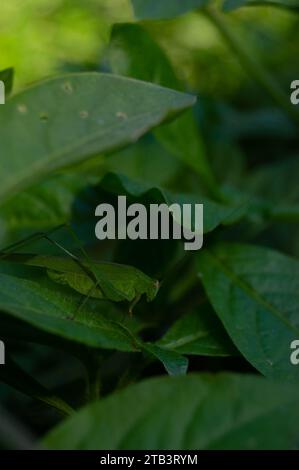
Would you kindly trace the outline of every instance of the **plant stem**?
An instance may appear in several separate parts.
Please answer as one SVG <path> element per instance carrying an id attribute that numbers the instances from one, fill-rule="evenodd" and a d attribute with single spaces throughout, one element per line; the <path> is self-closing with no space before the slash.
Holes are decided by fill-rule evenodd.
<path id="1" fill-rule="evenodd" d="M 243 66 L 247 71 L 273 99 L 278 106 L 282 108 L 296 125 L 299 125 L 299 114 L 296 109 L 291 103 L 288 97 L 281 88 L 279 84 L 255 56 L 248 49 L 240 40 L 238 36 L 233 31 L 227 22 L 224 15 L 211 5 L 202 10 L 217 28 L 238 57 Z"/>
<path id="2" fill-rule="evenodd" d="M 92 352 L 88 356 L 86 362 L 84 360 L 87 374 L 87 398 L 89 402 L 98 400 L 100 396 L 100 365 L 101 361 L 99 357 L 96 353 Z"/>

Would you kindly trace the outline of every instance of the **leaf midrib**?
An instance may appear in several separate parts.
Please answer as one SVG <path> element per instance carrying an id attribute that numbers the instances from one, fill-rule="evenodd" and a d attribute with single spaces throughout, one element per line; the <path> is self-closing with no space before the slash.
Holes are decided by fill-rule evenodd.
<path id="1" fill-rule="evenodd" d="M 186 335 L 176 340 L 169 341 L 169 342 L 161 344 L 158 346 L 168 349 L 177 348 L 193 342 L 199 339 L 205 338 L 209 336 L 209 332 L 207 331 L 203 331 L 205 332 L 196 333 L 188 335 Z"/>
<path id="2" fill-rule="evenodd" d="M 223 260 L 218 258 L 213 252 L 209 251 L 209 254 L 213 260 L 227 276 L 231 281 L 237 285 L 240 289 L 244 291 L 257 303 L 261 305 L 268 310 L 290 329 L 299 335 L 299 330 L 291 324 L 279 310 L 265 299 L 255 290 L 241 277 L 236 274 L 225 264 Z"/>

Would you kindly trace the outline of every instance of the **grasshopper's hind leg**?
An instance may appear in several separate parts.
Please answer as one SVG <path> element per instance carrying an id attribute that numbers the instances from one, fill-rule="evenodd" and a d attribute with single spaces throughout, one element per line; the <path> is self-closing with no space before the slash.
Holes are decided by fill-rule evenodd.
<path id="1" fill-rule="evenodd" d="M 80 303 L 74 314 L 71 315 L 66 318 L 69 320 L 75 320 L 75 319 L 78 314 L 83 308 L 84 306 L 92 296 L 93 291 L 96 289 L 101 289 L 99 281 L 96 281 L 95 285 L 91 287 L 91 288 L 85 297 Z M 102 290 L 103 295 L 104 297 L 104 294 Z"/>
<path id="2" fill-rule="evenodd" d="M 129 308 L 129 314 L 131 318 L 133 314 L 133 310 L 136 305 L 137 305 L 141 298 L 141 294 L 139 295 L 136 296 L 136 297 L 130 305 Z"/>

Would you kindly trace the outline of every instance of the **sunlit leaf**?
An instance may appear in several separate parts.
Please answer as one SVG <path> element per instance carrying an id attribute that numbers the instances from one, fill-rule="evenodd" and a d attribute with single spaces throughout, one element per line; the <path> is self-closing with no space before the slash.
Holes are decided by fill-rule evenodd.
<path id="1" fill-rule="evenodd" d="M 194 104 L 194 97 L 147 83 L 125 78 L 95 73 L 83 73 L 50 79 L 33 86 L 11 98 L 0 110 L 0 153 L 2 164 L 0 174 L 2 182 L 0 196 L 3 200 L 53 171 L 84 160 L 97 154 L 110 152 L 135 141 L 149 130 Z"/>

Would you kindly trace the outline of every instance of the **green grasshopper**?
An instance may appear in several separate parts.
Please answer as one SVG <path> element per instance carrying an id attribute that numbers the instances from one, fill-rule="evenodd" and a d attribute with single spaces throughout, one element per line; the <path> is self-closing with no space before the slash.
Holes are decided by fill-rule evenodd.
<path id="1" fill-rule="evenodd" d="M 131 304 L 128 312 L 132 313 L 133 308 L 144 294 L 148 302 L 155 298 L 159 288 L 159 282 L 152 279 L 135 267 L 115 263 L 105 262 L 91 261 L 85 251 L 81 247 L 81 250 L 85 258 L 83 261 L 57 242 L 50 238 L 48 233 L 38 233 L 0 251 L 0 259 L 6 260 L 10 262 L 41 268 L 45 268 L 50 279 L 57 283 L 68 286 L 86 297 L 83 303 L 90 298 L 109 300 L 116 302 L 127 301 Z M 40 239 L 44 239 L 53 244 L 68 256 L 59 256 L 19 253 L 15 252 L 15 250 Z"/>

